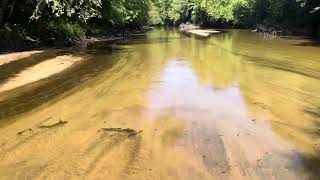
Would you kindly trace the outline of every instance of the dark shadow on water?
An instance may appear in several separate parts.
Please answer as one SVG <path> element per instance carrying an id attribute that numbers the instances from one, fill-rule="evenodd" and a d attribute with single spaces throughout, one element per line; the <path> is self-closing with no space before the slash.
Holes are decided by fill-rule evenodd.
<path id="1" fill-rule="evenodd" d="M 158 38 L 152 39 L 136 38 L 134 39 L 127 39 L 129 40 L 115 42 L 115 44 L 122 45 L 128 45 L 145 44 L 153 44 L 168 43 L 174 40 L 172 39 L 174 38 Z"/>
<path id="2" fill-rule="evenodd" d="M 307 165 L 308 170 L 311 174 L 311 178 L 309 179 L 319 180 L 320 178 L 320 157 L 318 156 L 319 157 L 315 157 L 305 158 L 304 160 L 306 167 Z M 319 155 L 320 153 L 320 152 L 318 153 Z"/>
<path id="3" fill-rule="evenodd" d="M 299 152 L 296 152 L 299 157 L 300 157 L 301 161 L 301 167 L 304 172 L 308 177 L 304 179 L 316 180 L 320 180 L 320 143 L 318 143 L 313 145 L 314 153 L 312 154 L 307 154 Z M 317 118 L 320 118 L 320 114 L 319 109 L 320 111 L 319 107 L 318 110 L 314 109 L 309 109 L 304 112 L 312 117 L 316 118 L 312 127 L 304 128 L 290 124 L 277 122 L 277 124 L 288 127 L 294 129 L 294 131 L 298 131 L 303 132 L 303 133 L 316 141 L 320 138 L 320 119 L 317 120 Z"/>
<path id="4" fill-rule="evenodd" d="M 303 160 L 305 169 L 310 175 L 310 179 L 315 180 L 316 180 L 320 179 L 320 143 L 316 144 L 315 144 L 313 148 L 314 148 L 316 152 L 315 155 L 305 156 L 303 156 Z M 315 118 L 315 124 L 313 129 L 314 130 L 306 132 L 308 133 L 312 136 L 315 141 L 319 139 L 320 139 L 320 107 L 316 107 L 318 108 L 310 109 L 304 109 L 305 113 L 309 114 L 310 116 Z"/>
<path id="5" fill-rule="evenodd" d="M 307 109 L 305 109 L 304 112 L 316 118 L 320 118 L 320 107 L 316 107 L 318 108 L 309 109 L 311 108 Z"/>
<path id="6" fill-rule="evenodd" d="M 297 46 L 309 46 L 320 47 L 320 41 L 306 41 L 308 42 L 303 42 L 296 44 L 293 45 Z"/>
<path id="7" fill-rule="evenodd" d="M 27 85 L 16 89 L 11 92 L 4 94 L 6 98 L 2 101 L 0 101 L 0 127 L 5 126 L 10 123 L 2 120 L 8 120 L 12 117 L 31 110 L 58 97 L 64 97 L 70 94 L 68 92 L 77 86 L 91 78 L 96 76 L 102 72 L 106 71 L 112 67 L 116 63 L 119 58 L 114 58 L 119 56 L 108 58 L 105 54 L 109 54 L 118 53 L 122 48 L 107 48 L 103 50 L 103 53 L 99 54 L 99 51 L 91 51 L 90 47 L 82 51 L 83 53 L 79 54 L 70 52 L 72 54 L 81 56 L 82 54 L 87 55 L 89 54 L 89 58 L 75 66 L 63 72 L 45 79 L 38 81 L 40 82 L 32 83 L 36 85 L 34 86 Z"/>
<path id="8" fill-rule="evenodd" d="M 304 169 L 307 173 L 309 175 L 308 179 L 313 180 L 319 180 L 320 178 L 320 152 L 318 149 L 316 156 L 305 156 L 303 157 Z"/>
<path id="9" fill-rule="evenodd" d="M 281 36 L 279 37 L 283 39 L 294 40 L 300 40 L 301 42 L 294 44 L 292 45 L 297 46 L 309 46 L 320 47 L 320 39 L 310 38 L 312 37 L 296 36 Z"/>
<path id="10" fill-rule="evenodd" d="M 316 70 L 308 68 L 309 69 L 305 69 L 298 66 L 293 65 L 295 64 L 290 64 L 285 61 L 275 61 L 272 59 L 264 57 L 253 56 L 249 54 L 245 54 L 240 52 L 230 50 L 223 48 L 221 49 L 225 50 L 225 51 L 238 56 L 244 57 L 249 61 L 256 64 L 257 65 L 274 69 L 290 72 L 317 79 L 320 78 L 320 74 Z M 218 44 L 210 43 L 207 44 L 215 46 L 221 48 Z"/>
<path id="11" fill-rule="evenodd" d="M 114 44 L 115 40 L 111 43 L 107 41 L 100 41 L 98 42 L 84 44 L 80 44 L 76 46 L 70 48 L 70 52 L 74 55 L 80 55 L 78 56 L 87 55 L 103 55 L 113 53 L 122 53 L 125 51 L 129 51 L 127 50 L 126 50 L 122 47 L 118 46 Z"/>
<path id="12" fill-rule="evenodd" d="M 166 31 L 161 33 L 159 34 L 158 35 L 156 31 L 155 33 L 157 34 L 152 34 L 153 32 L 149 32 L 151 33 L 150 35 L 144 34 L 133 35 L 129 37 L 130 38 L 124 40 L 120 40 L 114 41 L 114 44 L 121 45 L 130 45 L 147 44 L 145 45 L 152 44 L 156 44 L 169 43 L 173 41 L 178 40 L 184 37 L 179 36 L 181 35 L 175 32 L 177 31 Z"/>

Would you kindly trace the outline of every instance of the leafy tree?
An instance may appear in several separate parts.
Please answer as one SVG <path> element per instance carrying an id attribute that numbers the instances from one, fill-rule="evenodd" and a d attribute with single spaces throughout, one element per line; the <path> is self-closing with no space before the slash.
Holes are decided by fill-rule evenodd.
<path id="1" fill-rule="evenodd" d="M 89 19 L 93 17 L 99 17 L 100 13 L 99 9 L 100 9 L 102 5 L 101 0 L 68 0 L 70 1 L 62 0 L 39 0 L 31 17 L 32 20 L 38 20 L 44 12 L 47 15 L 52 15 L 55 17 L 59 17 L 64 16 L 65 18 L 70 17 L 76 17 L 81 21 L 85 22 Z"/>
<path id="2" fill-rule="evenodd" d="M 149 19 L 148 20 L 148 24 L 155 25 L 162 25 L 163 23 L 163 21 L 160 14 L 159 8 L 156 6 L 155 2 L 151 1 L 150 4 L 148 14 Z"/>
<path id="3" fill-rule="evenodd" d="M 290 28 L 300 28 L 309 30 L 313 35 L 320 31 L 320 0 L 0 0 L 0 30 L 6 24 L 7 29 L 16 30 L 22 35 L 27 34 L 35 37 L 44 36 L 43 39 L 53 38 L 57 37 L 68 38 L 74 36 L 82 36 L 87 31 L 93 31 L 97 28 L 106 29 L 121 29 L 123 32 L 130 28 L 137 28 L 147 24 L 157 24 L 176 25 L 182 22 L 191 22 L 203 25 L 215 25 L 226 24 L 243 27 L 252 27 L 258 24 L 264 24 L 270 26 L 276 26 Z"/>

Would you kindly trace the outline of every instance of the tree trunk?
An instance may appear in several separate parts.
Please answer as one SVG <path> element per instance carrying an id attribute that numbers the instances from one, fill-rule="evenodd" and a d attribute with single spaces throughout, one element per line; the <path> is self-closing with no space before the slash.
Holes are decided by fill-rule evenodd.
<path id="1" fill-rule="evenodd" d="M 8 7 L 7 4 L 8 4 L 8 0 L 2 0 L 2 1 L 0 5 L 0 27 L 3 27 L 4 23 L 4 19 L 5 13 Z"/>

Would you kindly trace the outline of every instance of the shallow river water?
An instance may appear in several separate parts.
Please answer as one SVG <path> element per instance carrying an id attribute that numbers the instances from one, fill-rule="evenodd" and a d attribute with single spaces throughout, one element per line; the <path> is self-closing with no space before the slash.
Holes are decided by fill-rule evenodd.
<path id="1" fill-rule="evenodd" d="M 320 46 L 310 40 L 301 38 L 271 38 L 245 30 L 231 30 L 206 38 L 182 33 L 172 29 L 158 29 L 142 34 L 133 35 L 129 40 L 109 42 L 96 42 L 59 51 L 47 51 L 33 55 L 26 59 L 10 63 L 1 69 L 4 73 L 0 73 L 0 80 L 4 80 L 24 69 L 47 59 L 66 54 L 83 57 L 84 60 L 65 71 L 56 75 L 22 87 L 0 93 L 0 179 L 247 179 L 320 179 Z"/>

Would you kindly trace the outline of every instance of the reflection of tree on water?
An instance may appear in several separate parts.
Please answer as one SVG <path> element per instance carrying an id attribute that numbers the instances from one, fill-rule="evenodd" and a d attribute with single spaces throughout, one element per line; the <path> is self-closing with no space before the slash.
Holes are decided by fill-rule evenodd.
<path id="1" fill-rule="evenodd" d="M 182 58 L 192 63 L 192 68 L 201 83 L 214 86 L 214 88 L 227 88 L 234 84 L 237 78 L 237 74 L 240 70 L 241 57 L 228 52 L 224 49 L 229 49 L 231 52 L 233 42 L 233 38 L 227 33 L 213 36 L 209 39 L 205 39 L 199 38 L 194 37 L 187 40 L 181 40 L 180 42 L 183 53 Z M 213 44 L 215 43 L 219 43 L 219 46 L 212 46 L 207 44 Z M 219 47 L 222 46 L 223 48 Z"/>
<path id="2" fill-rule="evenodd" d="M 242 71 L 241 66 L 241 57 L 228 52 L 221 48 L 214 46 L 209 46 L 204 43 L 199 43 L 197 46 L 201 48 L 199 51 L 198 56 L 193 58 L 192 61 L 193 67 L 201 82 L 208 85 L 212 85 L 217 88 L 227 88 L 236 83 L 237 79 L 237 74 Z M 220 44 L 224 47 L 228 49 L 232 48 L 232 39 L 227 35 L 223 35 L 224 37 Z M 214 41 L 215 37 L 212 38 L 207 41 Z"/>

